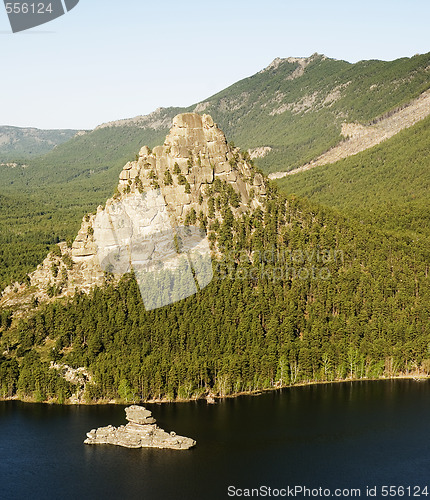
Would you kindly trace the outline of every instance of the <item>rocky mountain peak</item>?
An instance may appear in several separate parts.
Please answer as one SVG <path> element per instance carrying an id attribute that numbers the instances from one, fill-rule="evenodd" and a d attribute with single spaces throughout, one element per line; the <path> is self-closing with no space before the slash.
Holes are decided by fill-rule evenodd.
<path id="1" fill-rule="evenodd" d="M 229 190 L 234 202 L 232 208 L 233 212 L 242 212 L 262 205 L 262 198 L 266 194 L 263 176 L 254 169 L 247 153 L 241 153 L 240 149 L 228 145 L 225 135 L 217 126 L 209 115 L 201 115 L 194 113 L 185 113 L 176 116 L 173 120 L 173 125 L 163 145 L 155 147 L 152 151 L 145 145 L 140 151 L 139 156 L 135 161 L 127 163 L 120 174 L 118 191 L 120 198 L 136 192 L 142 193 L 154 189 L 160 189 L 166 201 L 174 225 L 186 223 L 186 217 L 191 211 L 202 212 L 205 216 L 209 216 L 209 199 L 213 196 L 212 189 L 215 182 L 218 191 L 220 184 L 230 186 Z"/>
<path id="2" fill-rule="evenodd" d="M 295 78 L 302 75 L 305 68 L 312 62 L 318 58 L 322 58 L 320 59 L 323 60 L 327 59 L 326 55 L 315 53 L 308 57 L 295 57 L 281 58 L 277 57 L 265 68 L 258 73 L 264 73 L 271 70 L 277 70 L 279 66 L 286 62 L 292 64 L 297 64 L 297 68 L 295 74 L 294 72 Z M 288 79 L 294 79 L 293 77 Z"/>
<path id="3" fill-rule="evenodd" d="M 177 114 L 163 145 L 151 149 L 143 145 L 134 161 L 127 162 L 120 173 L 118 187 L 113 197 L 107 201 L 104 207 L 99 206 L 96 213 L 86 215 L 71 249 L 64 243 L 60 244 L 29 277 L 31 287 L 21 286 L 18 295 L 7 288 L 1 301 L 6 304 L 9 299 L 20 300 L 17 295 L 26 296 L 30 304 L 36 298 L 40 302 L 56 296 L 70 296 L 79 291 L 89 292 L 94 286 L 102 286 L 107 278 L 107 270 L 102 261 L 114 247 L 119 263 L 111 272 L 127 272 L 130 268 L 125 251 L 118 257 L 124 247 L 130 247 L 132 237 L 150 234 L 154 230 L 169 235 L 169 231 L 186 226 L 195 226 L 209 234 L 212 226 L 222 223 L 226 218 L 237 217 L 244 213 L 263 207 L 266 194 L 266 181 L 262 174 L 254 167 L 248 153 L 227 143 L 226 137 L 210 116 L 193 113 Z M 100 248 L 100 234 L 103 239 L 103 249 Z M 30 290 L 36 290 L 31 296 Z"/>

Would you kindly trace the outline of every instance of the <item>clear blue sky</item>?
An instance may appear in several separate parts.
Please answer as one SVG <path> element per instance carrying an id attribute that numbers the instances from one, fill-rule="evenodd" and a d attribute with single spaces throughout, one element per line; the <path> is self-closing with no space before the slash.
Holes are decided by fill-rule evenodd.
<path id="1" fill-rule="evenodd" d="M 33 126 L 40 128 L 92 128 L 103 122 L 148 113 L 160 106 L 186 106 L 199 101 L 267 66 L 275 57 L 306 56 L 316 52 L 353 62 L 363 59 L 380 59 L 389 60 L 430 51 L 429 21 L 430 17 L 430 0 L 326 0 L 245 0 L 190 1 L 169 0 L 82 0 L 70 13 L 54 21 L 27 32 L 12 34 L 4 7 L 0 3 L 0 86 L 0 125 Z"/>

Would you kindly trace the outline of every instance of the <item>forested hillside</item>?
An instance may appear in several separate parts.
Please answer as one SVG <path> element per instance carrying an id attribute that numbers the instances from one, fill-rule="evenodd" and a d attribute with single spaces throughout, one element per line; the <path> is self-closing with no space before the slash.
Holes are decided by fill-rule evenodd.
<path id="1" fill-rule="evenodd" d="M 335 208 L 349 215 L 378 227 L 405 233 L 430 236 L 430 117 L 372 149 L 330 165 L 319 166 L 311 170 L 288 176 L 277 182 L 281 189 L 290 194 L 294 193 L 302 197 L 306 197 L 313 201 Z"/>
<path id="2" fill-rule="evenodd" d="M 102 173 L 93 176 L 88 185 L 83 179 L 72 182 L 53 184 L 49 186 L 34 187 L 26 191 L 18 190 L 14 192 L 6 191 L 6 195 L 0 194 L 0 290 L 4 289 L 8 284 L 14 281 L 22 281 L 28 272 L 34 269 L 43 259 L 54 244 L 60 241 L 73 240 L 80 225 L 80 221 L 85 213 L 95 211 L 98 205 L 104 203 L 107 198 L 112 195 L 114 188 L 114 182 L 107 185 Z"/>
<path id="3" fill-rule="evenodd" d="M 1 350 L 5 353 L 0 365 L 1 392 L 5 396 L 17 395 L 42 400 L 69 397 L 73 388 L 65 385 L 56 373 L 48 369 L 48 361 L 87 367 L 94 376 L 94 384 L 87 384 L 85 397 L 89 401 L 113 398 L 124 401 L 135 401 L 161 397 L 188 398 L 211 392 L 222 395 L 310 381 L 387 376 L 419 370 L 430 371 L 430 333 L 428 320 L 430 307 L 429 247 L 405 237 L 389 237 L 371 227 L 351 222 L 340 215 L 292 197 L 286 199 L 271 190 L 265 212 L 258 210 L 252 215 L 236 221 L 226 218 L 224 223 L 211 225 L 209 234 L 224 242 L 224 259 L 215 263 L 215 278 L 209 286 L 194 296 L 164 308 L 145 312 L 134 276 L 124 276 L 119 285 L 95 290 L 90 296 L 78 295 L 72 300 L 45 305 L 29 318 L 11 326 L 9 316 L 4 312 Z"/>
<path id="4" fill-rule="evenodd" d="M 150 115 L 111 123 L 107 126 L 76 137 L 34 162 L 23 173 L 10 172 L 5 180 L 6 187 L 11 181 L 27 184 L 34 181 L 48 183 L 68 180 L 104 169 L 114 180 L 125 160 L 132 157 L 144 143 L 152 147 L 162 142 L 176 114 L 189 111 L 211 114 L 230 139 L 245 148 L 269 147 L 273 150 L 259 161 L 259 166 L 267 173 L 279 170 L 289 170 L 314 158 L 339 142 L 342 122 L 355 122 L 366 124 L 386 113 L 408 102 L 429 88 L 430 53 L 391 61 L 363 61 L 353 64 L 316 54 L 308 58 L 277 59 L 265 69 L 198 103 L 185 108 L 170 108 L 160 109 Z"/>
<path id="5" fill-rule="evenodd" d="M 392 61 L 361 61 L 355 64 L 330 59 L 316 54 L 299 62 L 292 58 L 279 60 L 260 73 L 239 82 L 205 101 L 204 110 L 212 115 L 229 137 L 243 147 L 271 146 L 274 150 L 258 163 L 266 173 L 278 170 L 289 170 L 314 158 L 339 142 L 342 122 L 355 122 L 366 124 L 390 110 L 402 105 L 429 88 L 429 70 L 430 54 L 426 54 Z"/>

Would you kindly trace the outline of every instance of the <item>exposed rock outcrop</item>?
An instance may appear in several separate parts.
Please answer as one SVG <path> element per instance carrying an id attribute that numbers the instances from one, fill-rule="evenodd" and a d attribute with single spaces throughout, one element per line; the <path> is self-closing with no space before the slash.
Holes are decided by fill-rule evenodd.
<path id="1" fill-rule="evenodd" d="M 249 149 L 248 152 L 250 156 L 251 160 L 258 158 L 262 158 L 268 155 L 273 149 L 272 147 L 266 146 L 262 146 L 253 149 Z"/>
<path id="2" fill-rule="evenodd" d="M 93 378 L 90 372 L 84 367 L 74 368 L 65 364 L 59 364 L 52 361 L 50 363 L 50 370 L 56 370 L 62 378 L 75 385 L 75 392 L 69 399 L 69 403 L 74 404 L 79 404 L 84 402 L 84 396 L 87 383 L 93 383 Z"/>
<path id="3" fill-rule="evenodd" d="M 125 409 L 126 415 L 126 419 L 130 422 L 141 425 L 155 424 L 156 420 L 151 416 L 153 414 L 148 410 L 143 407 L 133 405 Z"/>
<path id="4" fill-rule="evenodd" d="M 256 188 L 253 183 L 254 179 L 254 172 L 249 162 L 245 160 L 238 148 L 233 148 L 229 146 L 223 133 L 208 114 L 201 116 L 194 113 L 185 113 L 176 116 L 173 120 L 173 126 L 163 146 L 157 146 L 151 151 L 146 146 L 141 149 L 138 160 L 127 164 L 120 175 L 119 190 L 122 196 L 138 191 L 160 188 L 169 208 L 173 221 L 180 224 L 184 222 L 184 216 L 193 208 L 207 214 L 208 210 L 208 187 L 217 179 L 229 183 L 240 196 L 240 204 L 235 211 L 242 212 L 261 205 L 261 196 L 265 196 L 265 187 Z M 253 189 L 253 196 L 249 195 Z"/>
<path id="5" fill-rule="evenodd" d="M 40 303 L 56 297 L 72 296 L 79 291 L 87 293 L 96 286 L 103 286 L 107 279 L 118 279 L 118 266 L 113 270 L 114 276 L 106 272 L 106 267 L 101 264 L 95 234 L 102 223 L 104 234 L 108 234 L 112 219 L 118 216 L 118 204 L 134 207 L 143 193 L 158 193 L 153 200 L 163 199 L 164 207 L 157 206 L 157 216 L 161 219 L 159 230 L 185 226 L 196 226 L 210 228 L 212 222 L 223 222 L 225 201 L 216 203 L 220 188 L 227 188 L 231 211 L 234 217 L 259 207 L 263 208 L 267 185 L 265 179 L 253 166 L 248 153 L 242 153 L 239 149 L 228 144 L 225 136 L 209 115 L 201 115 L 194 113 L 184 113 L 173 118 L 173 125 L 163 145 L 155 147 L 152 151 L 146 146 L 142 147 L 135 160 L 128 162 L 120 173 L 117 191 L 113 197 L 107 201 L 104 207 L 99 206 L 96 214 L 89 214 L 84 217 L 78 234 L 70 249 L 64 242 L 60 244 L 29 277 L 27 286 L 15 284 L 4 291 L 0 300 L 0 306 L 7 307 L 23 304 L 23 309 L 30 308 L 35 299 Z M 135 220 L 140 217 L 137 210 L 132 222 L 134 229 L 137 224 L 142 232 L 154 225 L 150 211 L 146 210 L 147 220 Z M 125 262 L 120 267 L 123 273 L 131 267 Z M 112 245 L 116 236 L 112 230 Z"/>
<path id="6" fill-rule="evenodd" d="M 308 57 L 300 57 L 276 58 L 265 68 L 258 73 L 262 74 L 266 72 L 275 70 L 282 64 L 286 62 L 293 64 L 297 64 L 297 67 L 287 79 L 288 80 L 292 80 L 298 78 L 303 75 L 305 70 L 308 65 L 318 57 L 322 57 L 322 60 L 326 59 L 326 56 L 315 53 Z"/>
<path id="7" fill-rule="evenodd" d="M 184 450 L 195 446 L 196 442 L 190 438 L 179 436 L 174 432 L 167 433 L 156 425 L 156 420 L 151 416 L 151 412 L 140 406 L 133 405 L 125 409 L 126 413 L 126 417 L 129 422 L 125 426 L 121 426 L 117 428 L 111 425 L 92 430 L 87 433 L 87 439 L 83 442 L 86 444 L 111 444 L 131 448 L 154 448 Z"/>

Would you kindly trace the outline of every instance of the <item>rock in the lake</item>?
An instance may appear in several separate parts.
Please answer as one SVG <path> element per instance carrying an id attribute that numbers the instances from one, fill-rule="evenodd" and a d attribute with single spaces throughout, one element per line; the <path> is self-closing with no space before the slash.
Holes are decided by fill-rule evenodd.
<path id="1" fill-rule="evenodd" d="M 92 430 L 87 433 L 87 439 L 83 442 L 86 444 L 111 444 L 131 448 L 141 448 L 145 447 L 150 448 L 173 449 L 183 450 L 193 447 L 196 443 L 193 439 L 181 436 L 177 436 L 175 432 L 167 433 L 156 425 L 156 420 L 151 416 L 151 412 L 140 406 L 133 405 L 125 409 L 127 418 L 130 422 L 124 426 L 117 427 L 111 425 Z"/>

